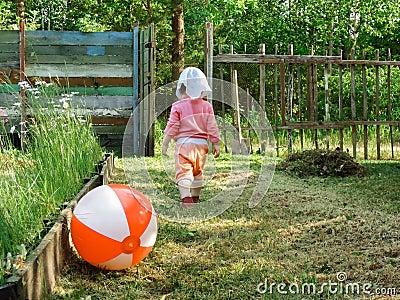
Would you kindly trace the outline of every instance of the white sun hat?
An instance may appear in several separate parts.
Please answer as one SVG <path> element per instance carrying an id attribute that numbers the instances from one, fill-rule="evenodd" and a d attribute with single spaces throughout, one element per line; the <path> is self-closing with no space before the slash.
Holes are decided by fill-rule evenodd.
<path id="1" fill-rule="evenodd" d="M 177 86 L 176 92 L 176 96 L 180 99 L 182 98 L 182 94 L 180 90 L 182 85 L 185 85 L 186 89 L 186 93 L 191 99 L 195 99 L 204 97 L 210 94 L 211 90 L 206 77 L 204 73 L 200 69 L 193 67 L 189 67 L 184 69 L 180 75 Z"/>

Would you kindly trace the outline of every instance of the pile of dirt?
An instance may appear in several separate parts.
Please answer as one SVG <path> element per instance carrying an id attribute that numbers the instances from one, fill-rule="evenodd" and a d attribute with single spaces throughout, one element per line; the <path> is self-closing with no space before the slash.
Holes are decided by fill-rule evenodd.
<path id="1" fill-rule="evenodd" d="M 333 151 L 325 150 L 309 150 L 292 154 L 284 161 L 277 165 L 277 168 L 290 174 L 294 174 L 300 177 L 316 176 L 327 177 L 329 176 L 334 177 L 361 176 L 366 175 L 367 171 L 365 167 L 354 161 L 352 157 L 347 153 L 337 149 Z"/>

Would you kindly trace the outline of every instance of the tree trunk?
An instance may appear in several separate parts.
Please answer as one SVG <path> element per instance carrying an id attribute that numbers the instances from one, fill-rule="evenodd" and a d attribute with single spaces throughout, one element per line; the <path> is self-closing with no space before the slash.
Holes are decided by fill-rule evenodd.
<path id="1" fill-rule="evenodd" d="M 182 71 L 184 67 L 184 34 L 185 36 L 184 27 L 184 17 L 183 13 L 184 9 L 183 0 L 172 0 L 172 7 L 173 13 L 172 24 L 172 28 L 174 36 L 172 43 L 172 49 L 173 47 L 172 56 L 172 80 L 178 80 L 179 76 Z"/>

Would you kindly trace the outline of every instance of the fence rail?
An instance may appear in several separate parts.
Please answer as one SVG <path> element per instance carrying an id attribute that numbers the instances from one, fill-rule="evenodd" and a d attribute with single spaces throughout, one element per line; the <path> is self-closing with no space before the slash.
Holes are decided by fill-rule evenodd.
<path id="1" fill-rule="evenodd" d="M 295 137 L 300 139 L 301 149 L 304 147 L 304 131 L 313 131 L 314 147 L 319 148 L 322 144 L 327 148 L 331 148 L 331 135 L 337 130 L 339 134 L 339 144 L 334 146 L 343 150 L 345 141 L 344 133 L 347 129 L 351 131 L 351 145 L 353 158 L 357 158 L 357 152 L 363 152 L 364 160 L 371 157 L 370 148 L 372 135 L 376 153 L 373 158 L 380 159 L 383 135 L 383 129 L 388 132 L 385 137 L 389 142 L 390 158 L 395 159 L 395 151 L 399 145 L 400 135 L 399 131 L 400 103 L 400 62 L 391 60 L 390 52 L 386 61 L 380 60 L 379 51 L 375 51 L 375 60 L 366 60 L 364 51 L 361 60 L 356 59 L 353 51 L 348 59 L 344 59 L 340 56 L 293 55 L 293 47 L 289 45 L 289 54 L 281 55 L 277 53 L 271 55 L 265 54 L 265 47 L 260 44 L 260 54 L 235 54 L 232 45 L 229 54 L 222 53 L 222 46 L 218 47 L 220 52 L 212 57 L 215 77 L 233 82 L 233 74 L 237 73 L 239 86 L 249 92 L 264 109 L 274 131 L 287 133 L 286 145 L 277 145 L 277 149 L 284 147 L 293 152 L 293 132 L 298 131 Z M 236 107 L 232 103 L 232 108 L 241 110 L 244 115 L 248 115 L 249 107 Z M 267 126 L 256 126 L 255 130 L 268 130 Z M 321 130 L 325 131 L 325 138 L 321 140 Z M 241 130 L 249 130 L 244 125 Z"/>

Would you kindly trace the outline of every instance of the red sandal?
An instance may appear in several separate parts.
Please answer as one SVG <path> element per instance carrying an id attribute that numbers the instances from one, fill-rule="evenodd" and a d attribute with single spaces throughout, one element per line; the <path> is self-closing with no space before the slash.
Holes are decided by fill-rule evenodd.
<path id="1" fill-rule="evenodd" d="M 184 197 L 182 200 L 181 207 L 184 208 L 193 208 L 194 204 L 194 199 L 191 197 Z"/>

